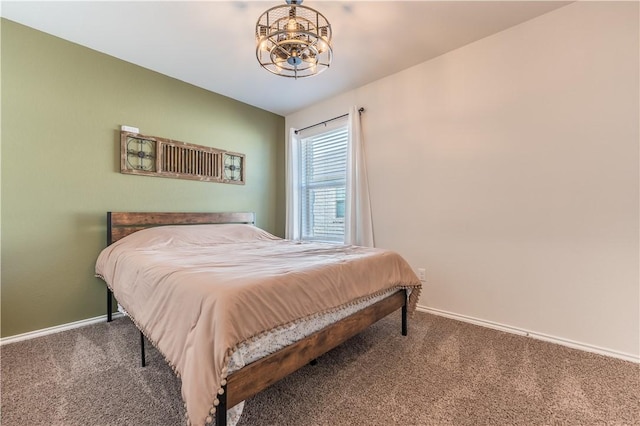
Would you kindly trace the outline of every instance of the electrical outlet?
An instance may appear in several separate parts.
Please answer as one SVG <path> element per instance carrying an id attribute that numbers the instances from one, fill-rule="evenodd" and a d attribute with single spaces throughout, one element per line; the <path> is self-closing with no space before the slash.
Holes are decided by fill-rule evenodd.
<path id="1" fill-rule="evenodd" d="M 425 268 L 418 268 L 417 270 L 417 274 L 420 281 L 422 282 L 426 282 L 426 272 Z"/>

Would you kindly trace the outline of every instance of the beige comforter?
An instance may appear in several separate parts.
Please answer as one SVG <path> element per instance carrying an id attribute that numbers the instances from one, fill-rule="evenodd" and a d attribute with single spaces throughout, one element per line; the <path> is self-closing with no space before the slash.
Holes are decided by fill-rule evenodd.
<path id="1" fill-rule="evenodd" d="M 409 307 L 412 311 L 419 295 L 420 282 L 406 261 L 396 253 L 387 250 L 319 243 L 309 243 L 280 239 L 256 227 L 248 225 L 189 225 L 157 227 L 137 232 L 113 244 L 102 251 L 96 263 L 96 274 L 105 281 L 136 324 L 161 352 L 182 381 L 182 393 L 190 423 L 200 425 L 211 422 L 217 393 L 226 379 L 228 358 L 238 344 L 280 326 L 319 314 L 338 309 L 358 300 L 366 299 L 391 288 L 412 288 Z"/>

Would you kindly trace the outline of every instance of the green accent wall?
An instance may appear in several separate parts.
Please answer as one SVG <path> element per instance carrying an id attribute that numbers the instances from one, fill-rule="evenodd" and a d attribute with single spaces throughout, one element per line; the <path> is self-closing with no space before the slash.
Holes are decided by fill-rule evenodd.
<path id="1" fill-rule="evenodd" d="M 1 27 L 1 335 L 5 337 L 106 314 L 105 284 L 94 276 L 95 259 L 106 243 L 106 211 L 255 211 L 257 216 L 257 225 L 281 237 L 284 232 L 284 118 L 274 114 L 188 84 L 115 58 L 3 19 Z M 238 185 L 120 174 L 119 128 L 122 124 L 138 127 L 141 133 L 238 152 L 246 154 L 246 185 Z"/>

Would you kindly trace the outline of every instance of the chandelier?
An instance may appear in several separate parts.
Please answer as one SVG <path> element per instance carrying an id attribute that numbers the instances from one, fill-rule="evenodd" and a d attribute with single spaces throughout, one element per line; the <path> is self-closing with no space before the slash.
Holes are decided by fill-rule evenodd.
<path id="1" fill-rule="evenodd" d="M 330 24 L 322 14 L 311 8 L 301 5 L 304 0 L 286 0 L 286 5 L 277 6 L 269 9 L 261 15 L 256 24 L 256 38 L 257 42 L 256 53 L 258 61 L 263 68 L 277 75 L 294 78 L 308 77 L 320 73 L 330 66 L 332 55 L 331 39 L 332 35 Z"/>

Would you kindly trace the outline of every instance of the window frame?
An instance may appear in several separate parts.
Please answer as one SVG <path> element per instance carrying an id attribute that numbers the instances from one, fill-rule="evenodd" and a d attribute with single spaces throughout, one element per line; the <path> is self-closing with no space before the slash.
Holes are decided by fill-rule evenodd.
<path id="1" fill-rule="evenodd" d="M 300 240 L 343 244 L 345 237 L 345 218 L 344 209 L 346 205 L 346 187 L 349 129 L 346 118 L 316 131 L 299 136 L 297 147 L 298 153 L 298 174 L 299 178 L 297 184 L 299 195 L 299 233 Z M 308 156 L 306 152 L 307 144 L 311 141 L 339 133 L 345 133 L 336 143 L 344 144 L 344 171 L 339 178 L 313 182 L 309 182 L 309 173 Z M 329 193 L 332 188 L 338 192 L 342 191 L 342 197 L 338 197 L 333 208 L 335 215 L 332 224 L 339 224 L 340 233 L 336 234 L 329 229 L 325 233 L 314 231 L 314 224 L 315 220 L 314 213 L 314 201 L 310 195 L 313 191 L 327 189 Z"/>

